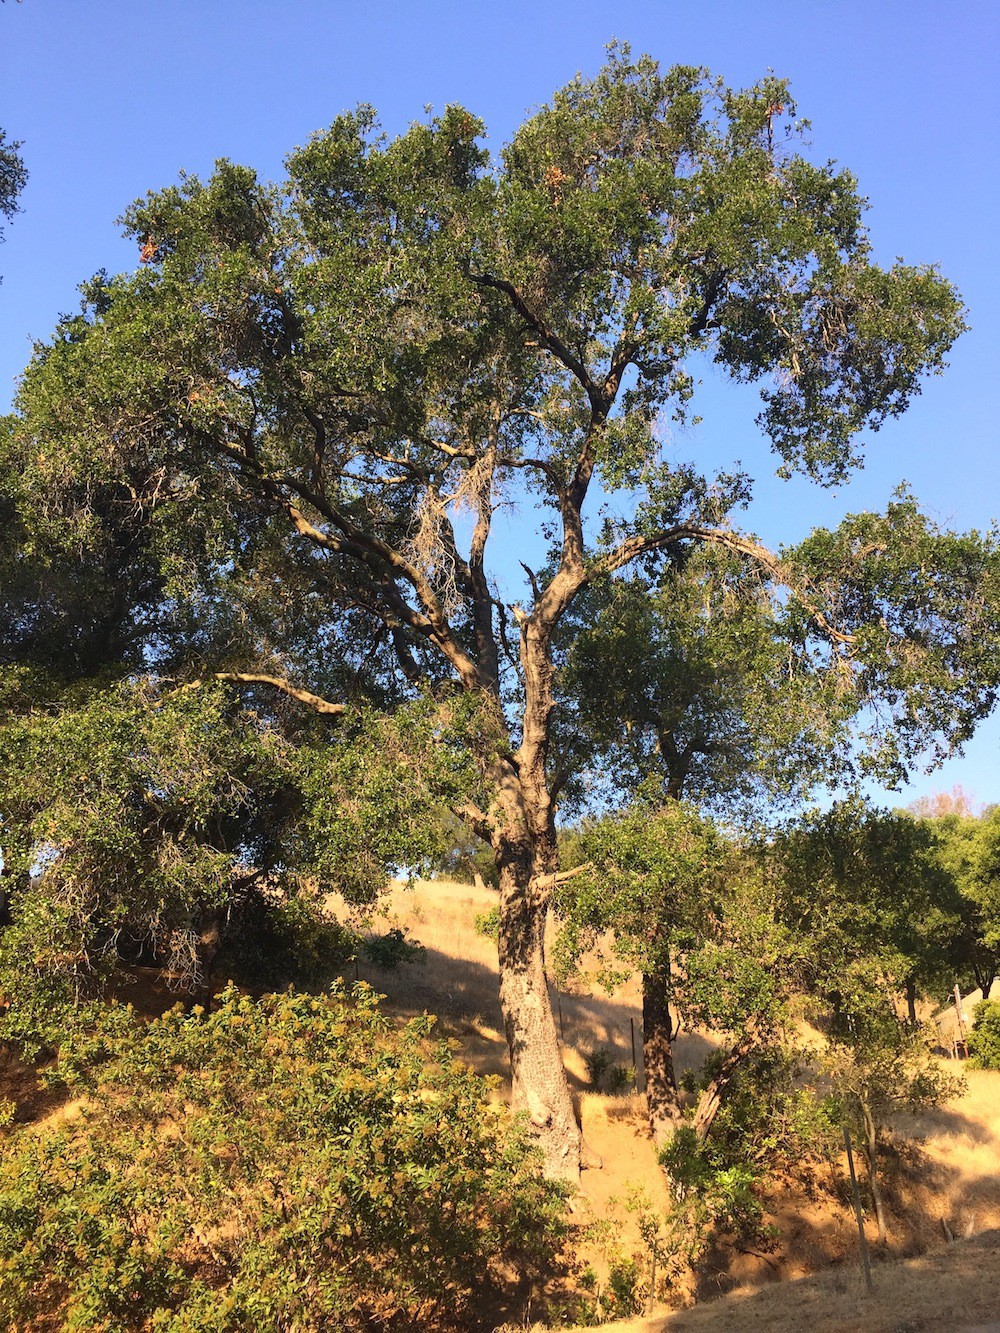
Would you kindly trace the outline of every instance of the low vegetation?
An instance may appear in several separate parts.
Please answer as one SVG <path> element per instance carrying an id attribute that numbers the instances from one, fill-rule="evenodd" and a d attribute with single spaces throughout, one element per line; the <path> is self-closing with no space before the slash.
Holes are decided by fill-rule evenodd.
<path id="1" fill-rule="evenodd" d="M 177 1009 L 140 1028 L 129 1009 L 109 1008 L 89 1039 L 69 1045 L 50 1076 L 66 1083 L 78 1096 L 72 1115 L 6 1143 L 0 1156 L 0 1311 L 11 1328 L 56 1315 L 67 1328 L 206 1330 L 461 1327 L 489 1288 L 514 1287 L 524 1300 L 539 1272 L 551 1270 L 565 1232 L 563 1193 L 541 1179 L 523 1133 L 486 1097 L 487 1088 L 441 1044 L 430 1046 L 432 1020 L 416 1020 L 401 1029 L 380 1016 L 372 993 L 364 986 L 317 997 L 289 993 L 256 1001 L 231 989 L 220 996 L 210 1013 Z"/>

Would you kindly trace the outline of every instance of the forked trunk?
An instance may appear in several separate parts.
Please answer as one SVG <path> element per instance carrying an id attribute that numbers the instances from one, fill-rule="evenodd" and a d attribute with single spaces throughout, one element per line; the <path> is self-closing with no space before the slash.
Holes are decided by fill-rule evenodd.
<path id="1" fill-rule="evenodd" d="M 867 1103 L 862 1100 L 861 1107 L 864 1126 L 864 1150 L 869 1182 L 875 1210 L 878 1229 L 878 1240 L 881 1245 L 887 1242 L 887 1230 L 882 1192 L 879 1179 L 877 1154 L 878 1148 L 878 1134 L 873 1115 Z"/>
<path id="2" fill-rule="evenodd" d="M 575 1183 L 579 1181 L 581 1137 L 567 1081 L 545 971 L 544 942 L 547 896 L 533 888 L 530 876 L 518 874 L 515 865 L 500 865 L 500 929 L 499 938 L 500 998 L 512 1070 L 512 1109 L 524 1112 L 543 1154 L 546 1176 Z"/>

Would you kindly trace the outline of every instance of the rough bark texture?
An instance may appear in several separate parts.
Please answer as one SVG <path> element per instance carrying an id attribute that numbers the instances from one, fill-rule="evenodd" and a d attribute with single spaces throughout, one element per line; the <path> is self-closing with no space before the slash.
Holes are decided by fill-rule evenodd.
<path id="1" fill-rule="evenodd" d="M 550 717 L 553 705 L 550 634 L 561 605 L 557 599 L 554 605 L 525 619 L 521 627 L 521 658 L 525 695 L 521 744 L 513 761 L 500 766 L 493 815 L 493 847 L 500 878 L 500 919 L 499 942 L 500 997 L 512 1069 L 512 1106 L 526 1112 L 543 1154 L 547 1176 L 578 1183 L 580 1171 L 581 1135 L 566 1078 L 545 968 L 544 933 L 551 889 L 559 871 L 554 807 L 546 771 Z"/>
<path id="2" fill-rule="evenodd" d="M 530 888 L 516 882 L 508 872 L 501 872 L 500 996 L 512 1069 L 512 1109 L 526 1112 L 543 1154 L 547 1177 L 575 1182 L 579 1180 L 581 1137 L 564 1070 L 557 1029 L 549 997 L 544 955 L 545 908 L 532 900 Z"/>

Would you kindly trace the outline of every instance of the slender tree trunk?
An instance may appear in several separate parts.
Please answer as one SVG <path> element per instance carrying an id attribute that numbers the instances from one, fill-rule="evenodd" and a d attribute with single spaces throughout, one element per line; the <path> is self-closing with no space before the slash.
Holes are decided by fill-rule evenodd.
<path id="1" fill-rule="evenodd" d="M 916 1008 L 916 984 L 913 977 L 907 977 L 905 985 L 905 989 L 908 1019 L 910 1023 L 915 1025 L 917 1021 Z"/>
<path id="2" fill-rule="evenodd" d="M 878 1165 L 877 1156 L 878 1140 L 877 1129 L 869 1106 L 862 1100 L 861 1106 L 865 1135 L 864 1148 L 870 1188 L 872 1193 L 878 1229 L 878 1240 L 881 1245 L 887 1242 L 887 1231 L 882 1193 L 878 1175 Z"/>
<path id="3" fill-rule="evenodd" d="M 683 1122 L 678 1096 L 672 1053 L 673 1021 L 669 1006 L 669 965 L 642 975 L 643 1033 L 643 1058 L 646 1104 L 651 1135 L 658 1152 L 669 1145 Z"/>
<path id="4" fill-rule="evenodd" d="M 712 1078 L 701 1094 L 694 1118 L 694 1127 L 698 1142 L 702 1144 L 706 1141 L 718 1112 L 723 1106 L 733 1079 L 744 1062 L 754 1049 L 758 1040 L 756 1028 L 752 1024 L 730 1049 Z"/>

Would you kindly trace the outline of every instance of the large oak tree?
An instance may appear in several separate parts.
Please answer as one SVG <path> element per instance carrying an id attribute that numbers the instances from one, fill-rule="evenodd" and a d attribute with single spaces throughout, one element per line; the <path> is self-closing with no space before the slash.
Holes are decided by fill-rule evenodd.
<path id="1" fill-rule="evenodd" d="M 141 530 L 137 632 L 145 668 L 184 680 L 221 675 L 252 691 L 282 690 L 308 707 L 336 707 L 355 682 L 375 680 L 384 697 L 422 688 L 465 697 L 480 791 L 460 812 L 493 849 L 499 871 L 501 992 L 517 1105 L 527 1111 L 554 1175 L 576 1175 L 580 1142 L 548 996 L 542 943 L 548 901 L 559 876 L 553 789 L 554 631 L 590 582 L 710 543 L 754 563 L 781 586 L 851 674 L 864 658 L 889 685 L 902 714 L 922 705 L 911 686 L 929 659 L 939 671 L 923 700 L 950 726 L 967 726 L 993 699 L 986 646 L 995 624 L 995 583 L 971 598 L 961 626 L 937 613 L 991 572 L 992 544 L 970 540 L 943 572 L 921 565 L 919 519 L 898 549 L 841 532 L 818 544 L 814 579 L 732 525 L 751 481 L 739 471 L 715 478 L 663 458 L 656 423 L 688 408 L 698 363 L 710 360 L 735 381 L 761 384 L 760 424 L 785 469 L 836 482 L 859 463 L 858 433 L 904 411 L 925 372 L 938 370 L 963 321 L 958 295 L 932 268 L 874 264 L 853 176 L 802 156 L 787 85 L 769 76 L 750 90 L 730 91 L 696 67 L 666 70 L 619 47 L 595 80 L 575 79 L 523 125 L 496 161 L 480 147 L 481 124 L 460 107 L 387 140 L 367 108 L 343 117 L 289 157 L 285 182 L 265 185 L 251 170 L 221 161 L 207 183 L 187 177 L 133 205 L 124 218 L 142 259 L 136 272 L 88 284 L 83 309 L 35 352 L 3 450 L 30 549 L 99 552 L 130 524 Z M 549 542 L 515 605 L 501 590 L 512 563 L 496 514 L 515 505 Z"/>

